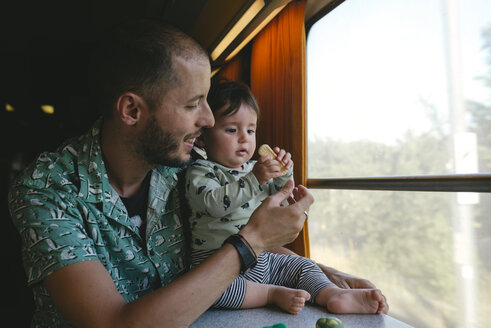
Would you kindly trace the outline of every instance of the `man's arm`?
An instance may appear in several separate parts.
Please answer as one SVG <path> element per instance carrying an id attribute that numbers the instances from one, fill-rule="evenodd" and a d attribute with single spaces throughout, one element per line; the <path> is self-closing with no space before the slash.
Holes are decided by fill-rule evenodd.
<path id="1" fill-rule="evenodd" d="M 49 275 L 44 281 L 46 287 L 56 306 L 67 320 L 76 327 L 187 327 L 212 305 L 215 300 L 219 297 L 238 275 L 240 268 L 240 258 L 232 245 L 226 245 L 196 268 L 170 284 L 155 291 L 130 303 L 126 303 L 122 296 L 117 291 L 113 281 L 107 271 L 99 261 L 95 260 L 76 263 L 63 268 Z"/>
<path id="2" fill-rule="evenodd" d="M 44 279 L 44 283 L 55 304 L 66 319 L 76 327 L 187 327 L 212 305 L 239 274 L 241 263 L 237 252 L 233 246 L 227 244 L 198 266 L 175 281 L 130 303 L 126 303 L 117 290 L 107 271 L 99 261 L 95 260 L 76 263 L 56 271 Z M 249 223 L 240 231 L 257 254 L 267 250 L 279 247 L 294 240 L 302 229 L 305 218 L 303 211 L 308 210 L 314 199 L 304 187 L 293 188 L 293 183 L 289 182 L 276 194 L 266 199 L 253 214 Z M 285 207 L 279 205 L 293 192 L 297 201 L 296 203 Z"/>
<path id="3" fill-rule="evenodd" d="M 368 280 L 351 275 L 340 271 L 334 268 L 326 266 L 327 265 L 317 263 L 321 269 L 332 282 L 341 288 L 350 289 L 362 289 L 367 288 L 369 289 L 376 288 L 374 284 Z"/>

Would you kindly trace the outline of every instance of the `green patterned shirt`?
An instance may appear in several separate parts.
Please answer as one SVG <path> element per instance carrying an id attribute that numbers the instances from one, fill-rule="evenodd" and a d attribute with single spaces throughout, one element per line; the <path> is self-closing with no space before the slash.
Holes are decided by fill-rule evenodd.
<path id="1" fill-rule="evenodd" d="M 9 206 L 12 219 L 21 236 L 23 261 L 29 284 L 33 290 L 36 307 L 32 326 L 41 327 L 62 327 L 69 326 L 55 307 L 42 282 L 49 274 L 67 265 L 87 260 L 99 260 L 111 276 L 119 292 L 128 303 L 172 281 L 186 270 L 185 243 L 177 184 L 179 169 L 161 166 L 154 168 L 150 179 L 145 240 L 140 234 L 139 230 L 131 221 L 119 196 L 109 183 L 101 152 L 100 135 L 102 120 L 99 120 L 87 134 L 67 142 L 54 153 L 44 153 L 20 175 L 9 190 Z"/>

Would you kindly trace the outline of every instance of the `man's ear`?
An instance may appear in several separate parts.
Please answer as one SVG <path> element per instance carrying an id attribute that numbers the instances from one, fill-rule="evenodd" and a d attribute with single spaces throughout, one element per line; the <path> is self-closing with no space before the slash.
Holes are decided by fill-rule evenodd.
<path id="1" fill-rule="evenodd" d="M 145 103 L 141 97 L 133 93 L 129 92 L 125 92 L 119 96 L 116 102 L 116 109 L 118 117 L 126 124 L 130 126 L 134 126 L 140 119 L 142 112 L 143 106 L 145 106 Z"/>

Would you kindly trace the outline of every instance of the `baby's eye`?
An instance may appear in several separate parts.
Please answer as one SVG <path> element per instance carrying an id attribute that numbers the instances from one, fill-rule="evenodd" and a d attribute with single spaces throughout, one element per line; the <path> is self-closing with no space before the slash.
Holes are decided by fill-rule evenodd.
<path id="1" fill-rule="evenodd" d="M 229 128 L 225 130 L 227 131 L 225 132 L 231 133 L 235 133 L 237 130 L 234 128 Z"/>
<path id="2" fill-rule="evenodd" d="M 246 132 L 248 132 L 248 134 L 254 134 L 255 132 L 255 130 L 250 129 Z"/>

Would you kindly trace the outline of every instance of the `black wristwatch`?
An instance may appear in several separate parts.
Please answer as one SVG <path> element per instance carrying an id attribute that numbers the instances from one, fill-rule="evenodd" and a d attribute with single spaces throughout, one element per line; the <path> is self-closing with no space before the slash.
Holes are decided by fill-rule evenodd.
<path id="1" fill-rule="evenodd" d="M 241 262 L 241 269 L 240 273 L 243 274 L 245 273 L 257 263 L 257 257 L 254 251 L 248 244 L 244 237 L 238 234 L 234 234 L 229 236 L 224 242 L 223 244 L 228 243 L 235 247 L 239 255 Z"/>

